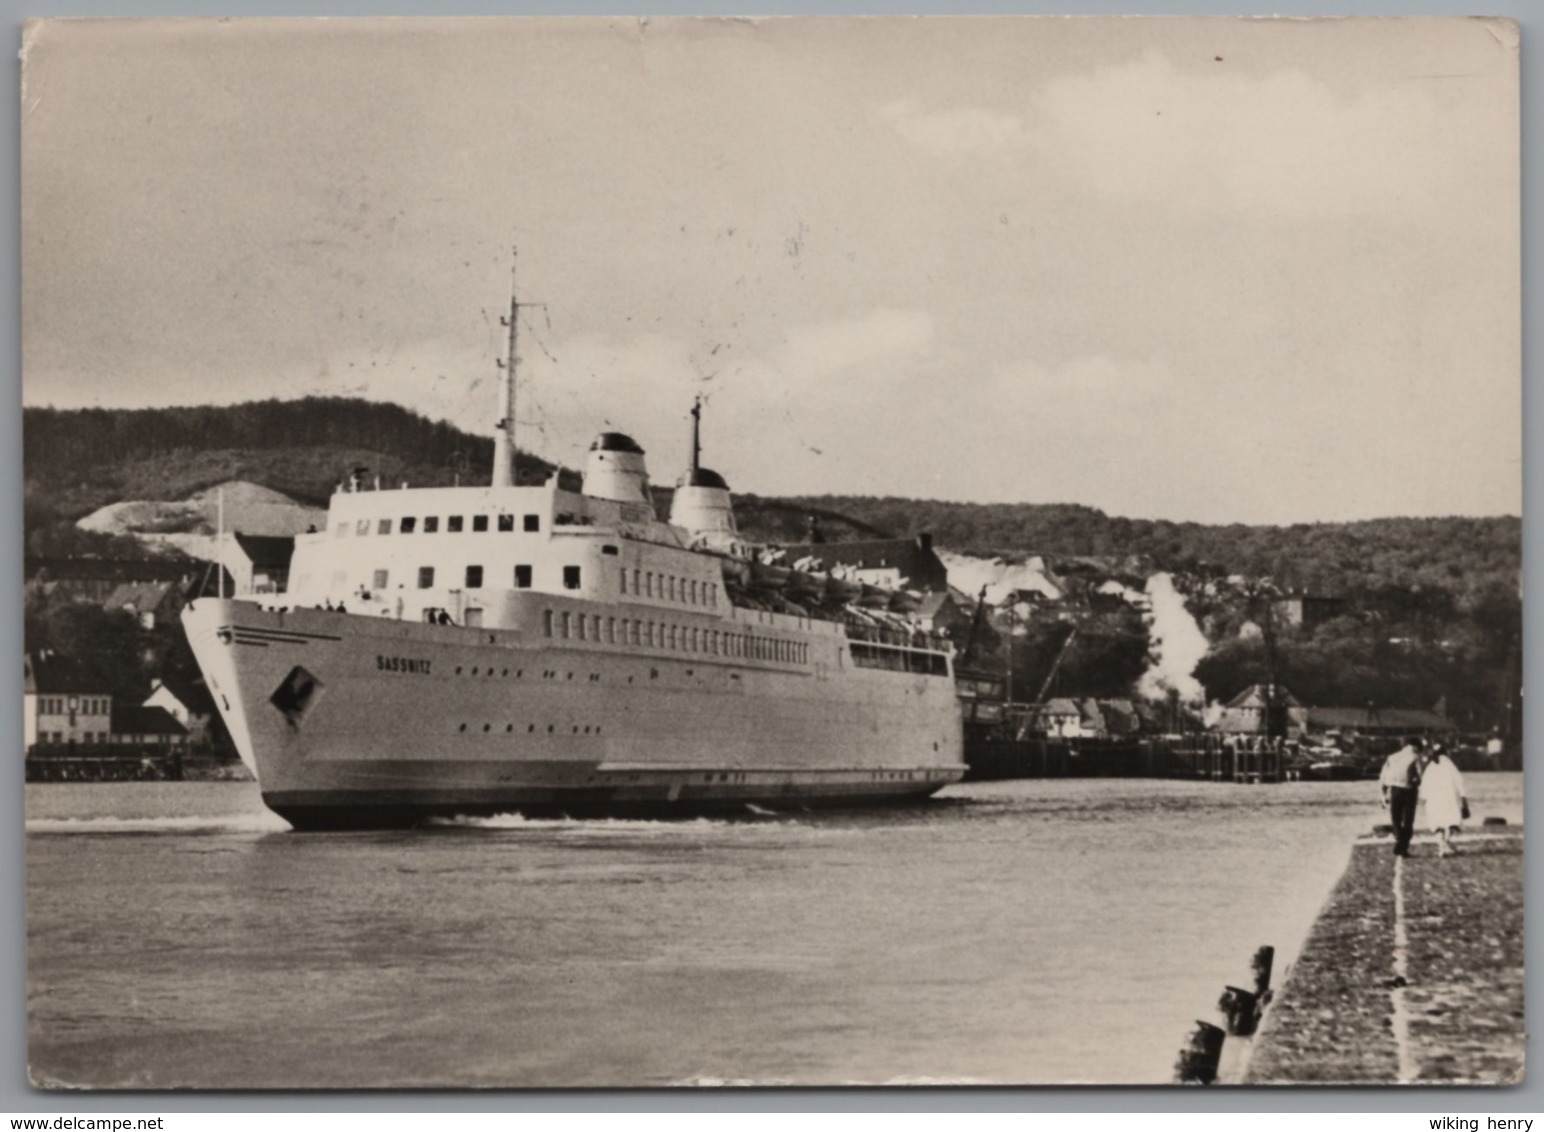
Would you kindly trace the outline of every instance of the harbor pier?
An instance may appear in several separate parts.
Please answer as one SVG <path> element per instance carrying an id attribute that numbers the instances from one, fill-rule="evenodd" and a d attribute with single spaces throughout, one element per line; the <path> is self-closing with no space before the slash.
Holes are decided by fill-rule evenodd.
<path id="1" fill-rule="evenodd" d="M 1433 838 L 1418 838 L 1408 858 L 1395 858 L 1390 836 L 1367 837 L 1355 843 L 1349 865 L 1321 913 L 1275 1004 L 1267 1011 L 1243 1084 L 1362 1084 L 1507 1085 L 1521 1082 L 1524 1070 L 1523 834 L 1520 826 L 1486 825 L 1468 829 L 1456 842 L 1460 852 L 1442 859 Z"/>

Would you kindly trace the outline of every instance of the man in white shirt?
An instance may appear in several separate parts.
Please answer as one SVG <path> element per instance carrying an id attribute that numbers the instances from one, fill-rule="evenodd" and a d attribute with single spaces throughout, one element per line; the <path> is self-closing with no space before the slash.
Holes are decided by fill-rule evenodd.
<path id="1" fill-rule="evenodd" d="M 1380 775 L 1380 782 L 1384 805 L 1389 808 L 1394 831 L 1394 852 L 1396 856 L 1407 857 L 1413 832 L 1421 773 L 1422 757 L 1421 752 L 1422 740 L 1413 738 L 1386 759 Z"/>

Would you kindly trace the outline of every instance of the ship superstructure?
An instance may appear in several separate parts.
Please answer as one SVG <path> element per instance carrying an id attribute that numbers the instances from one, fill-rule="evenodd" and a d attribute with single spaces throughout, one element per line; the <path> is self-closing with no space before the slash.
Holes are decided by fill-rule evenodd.
<path id="1" fill-rule="evenodd" d="M 564 490 L 556 473 L 540 486 L 515 486 L 512 442 L 498 444 L 491 487 L 381 488 L 353 475 L 331 498 L 326 528 L 297 538 L 288 593 L 195 601 L 183 615 L 189 639 L 241 756 L 258 776 L 267 805 L 299 827 L 401 825 L 427 816 L 515 811 L 570 813 L 689 812 L 738 807 L 861 803 L 929 794 L 963 775 L 960 715 L 947 639 L 916 627 L 904 614 L 908 598 L 823 571 L 818 562 L 784 563 L 739 538 L 728 483 L 699 463 L 699 406 L 693 410 L 692 456 L 666 523 L 655 514 L 642 447 L 621 432 L 602 432 L 590 447 L 581 491 Z M 513 366 L 507 368 L 498 435 L 512 436 Z"/>

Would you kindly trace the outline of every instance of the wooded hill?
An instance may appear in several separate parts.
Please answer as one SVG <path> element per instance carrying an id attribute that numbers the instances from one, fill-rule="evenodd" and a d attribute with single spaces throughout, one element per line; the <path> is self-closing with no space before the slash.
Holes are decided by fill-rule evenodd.
<path id="1" fill-rule="evenodd" d="M 770 497 L 740 494 L 736 505 L 749 537 L 780 541 L 802 539 L 808 515 L 818 516 L 827 539 L 902 536 L 930 531 L 939 546 L 979 554 L 1026 552 L 1067 556 L 1144 556 L 1159 570 L 1194 570 L 1202 565 L 1253 577 L 1270 576 L 1281 586 L 1352 597 L 1390 586 L 1443 592 L 1465 605 L 1496 587 L 1516 592 L 1521 564 L 1521 521 L 1518 517 L 1395 519 L 1285 526 L 1211 525 L 1114 517 L 1078 504 L 978 504 L 868 496 Z M 130 410 L 28 408 L 24 415 L 24 462 L 30 517 L 72 519 L 122 499 L 176 500 L 230 478 L 251 480 L 320 506 L 351 467 L 363 466 L 387 481 L 434 485 L 488 480 L 493 442 L 394 405 L 335 397 L 229 406 Z M 552 465 L 521 454 L 518 471 L 521 482 L 541 482 Z M 667 504 L 670 489 L 655 492 Z"/>

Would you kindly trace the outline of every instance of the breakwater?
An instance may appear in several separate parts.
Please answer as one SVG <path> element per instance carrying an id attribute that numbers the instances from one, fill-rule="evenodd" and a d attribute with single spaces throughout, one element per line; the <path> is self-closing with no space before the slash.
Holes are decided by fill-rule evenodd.
<path id="1" fill-rule="evenodd" d="M 1348 866 L 1319 917 L 1276 1003 L 1268 1011 L 1243 1081 L 1252 1084 L 1514 1084 L 1522 1079 L 1525 1041 L 1523 982 L 1523 838 L 1520 826 L 1473 827 L 1460 839 L 1458 855 L 1439 859 L 1434 841 L 1418 839 L 1408 859 L 1394 858 L 1389 836 L 1358 840 Z"/>

